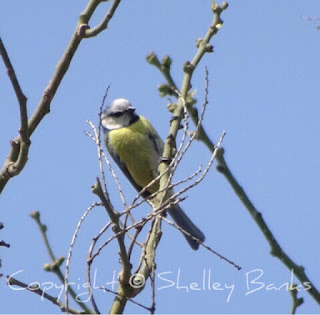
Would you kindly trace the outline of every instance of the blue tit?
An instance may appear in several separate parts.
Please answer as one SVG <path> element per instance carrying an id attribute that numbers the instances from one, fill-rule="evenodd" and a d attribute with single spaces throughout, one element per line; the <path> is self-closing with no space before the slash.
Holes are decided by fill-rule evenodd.
<path id="1" fill-rule="evenodd" d="M 106 147 L 114 160 L 137 191 L 140 191 L 146 186 L 159 175 L 158 168 L 159 161 L 162 156 L 164 145 L 160 137 L 147 119 L 138 115 L 127 99 L 120 98 L 113 101 L 107 109 L 101 114 L 101 122 L 104 130 Z M 202 242 L 205 240 L 205 236 L 195 224 L 190 219 L 180 207 L 178 204 L 174 204 L 167 211 L 177 225 L 190 234 Z M 154 182 L 142 196 L 145 197 L 159 190 L 159 181 Z M 200 244 L 184 233 L 183 234 L 192 249 L 197 250 Z"/>

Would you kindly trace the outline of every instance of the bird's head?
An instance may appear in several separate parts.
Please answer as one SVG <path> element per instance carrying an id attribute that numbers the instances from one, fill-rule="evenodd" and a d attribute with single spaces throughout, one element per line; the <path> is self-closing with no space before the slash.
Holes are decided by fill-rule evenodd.
<path id="1" fill-rule="evenodd" d="M 105 129 L 110 130 L 117 129 L 129 126 L 137 120 L 139 116 L 135 113 L 135 109 L 128 100 L 121 98 L 115 99 L 101 115 L 101 121 L 102 125 Z"/>

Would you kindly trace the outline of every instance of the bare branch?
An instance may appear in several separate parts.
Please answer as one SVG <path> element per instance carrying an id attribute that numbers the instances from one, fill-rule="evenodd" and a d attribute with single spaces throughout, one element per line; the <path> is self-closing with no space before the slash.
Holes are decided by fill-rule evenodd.
<path id="1" fill-rule="evenodd" d="M 101 22 L 95 27 L 91 29 L 87 28 L 85 29 L 84 36 L 86 38 L 94 37 L 95 36 L 102 32 L 103 30 L 107 29 L 108 25 L 114 14 L 117 8 L 121 1 L 122 0 L 114 0 L 112 5 L 107 13 Z M 87 24 L 86 24 L 87 26 L 89 25 Z"/>
<path id="2" fill-rule="evenodd" d="M 95 313 L 100 314 L 100 312 L 95 301 L 95 300 L 92 289 L 91 272 L 91 265 L 93 261 L 92 258 L 91 260 L 93 250 L 98 240 L 106 231 L 111 225 L 112 223 L 110 220 L 101 230 L 97 236 L 93 238 L 93 240 L 89 249 L 87 261 L 87 275 L 88 289 L 88 293 Z"/>
<path id="3" fill-rule="evenodd" d="M 199 243 L 204 248 L 228 263 L 235 267 L 236 269 L 241 270 L 242 268 L 238 265 L 224 256 L 220 254 L 209 246 L 205 244 L 177 225 L 173 222 L 169 220 L 165 217 L 162 217 L 163 222 L 164 221 L 178 230 L 186 235 L 190 237 Z"/>
<path id="4" fill-rule="evenodd" d="M 82 312 L 75 310 L 71 308 L 66 308 L 66 306 L 56 297 L 54 297 L 41 290 L 39 287 L 32 287 L 10 276 L 7 276 L 7 285 L 10 286 L 18 286 L 36 294 L 46 299 L 56 305 L 60 308 L 62 312 L 66 312 L 67 311 L 72 314 L 81 314 Z"/>
<path id="5" fill-rule="evenodd" d="M 108 166 L 109 169 L 115 182 L 119 192 L 121 200 L 125 207 L 127 207 L 127 206 L 123 192 L 121 187 L 120 182 L 105 153 L 102 148 L 101 143 L 101 138 L 100 134 L 101 126 L 101 118 L 100 118 L 98 130 L 100 131 L 98 133 L 97 129 L 93 123 L 89 120 L 85 121 L 90 125 L 95 135 L 96 136 L 94 136 L 88 132 L 84 133 L 95 142 L 97 146 L 100 171 L 103 180 L 104 188 L 106 191 L 105 176 L 101 158 L 102 156 Z M 101 112 L 98 116 L 100 117 L 101 116 Z M 102 107 L 101 106 L 100 111 L 101 111 Z"/>
<path id="6" fill-rule="evenodd" d="M 129 279 L 131 275 L 131 264 L 128 257 L 124 240 L 124 235 L 118 233 L 122 231 L 119 222 L 119 216 L 118 212 L 116 212 L 112 206 L 110 201 L 103 192 L 101 186 L 99 179 L 97 177 L 97 182 L 92 188 L 92 192 L 98 196 L 102 202 L 113 224 L 112 228 L 114 232 L 117 236 L 117 240 L 119 245 L 121 262 L 122 266 L 122 278 L 119 280 L 124 283 L 128 283 Z"/>
<path id="7" fill-rule="evenodd" d="M 210 39 L 217 33 L 223 23 L 220 17 L 221 13 L 228 7 L 227 3 L 223 3 L 220 7 L 219 5 L 214 5 L 212 9 L 214 15 L 212 24 L 209 28 L 205 38 L 201 40 L 201 42 L 198 47 L 198 50 L 195 55 L 191 62 L 187 61 L 184 66 L 184 77 L 181 89 L 180 89 L 178 101 L 177 105 L 173 112 L 173 119 L 172 119 L 168 137 L 167 136 L 166 141 L 164 147 L 163 158 L 161 163 L 159 163 L 159 170 L 158 168 L 160 174 L 164 173 L 167 167 L 167 161 L 170 161 L 175 144 L 175 140 L 180 126 L 184 109 L 189 107 L 186 101 L 188 97 L 188 93 L 191 87 L 191 80 L 193 72 L 199 63 L 206 52 L 208 52 L 208 47 Z M 163 189 L 168 183 L 170 179 L 168 174 L 166 174 L 160 178 L 160 189 Z M 163 200 L 167 197 L 165 192 L 161 192 L 157 197 L 159 200 Z M 199 128 L 199 133 L 201 130 Z"/>
<path id="8" fill-rule="evenodd" d="M 78 223 L 75 231 L 73 235 L 71 243 L 69 247 L 68 255 L 66 263 L 65 273 L 64 278 L 62 274 L 62 283 L 64 284 L 65 288 L 65 294 L 66 308 L 68 309 L 69 305 L 68 295 L 68 291 L 72 295 L 76 302 L 86 311 L 90 311 L 85 304 L 84 304 L 80 301 L 79 300 L 73 290 L 69 285 L 69 272 L 70 264 L 72 253 L 73 248 L 79 231 L 82 223 L 91 210 L 98 206 L 100 206 L 103 204 L 95 202 L 89 207 L 86 210 L 80 219 Z"/>
<path id="9" fill-rule="evenodd" d="M 11 141 L 11 149 L 0 173 L 0 194 L 10 178 L 19 174 L 24 167 L 27 161 L 28 151 L 30 143 L 28 139 L 33 133 L 46 114 L 50 113 L 50 105 L 65 75 L 68 70 L 74 55 L 78 48 L 80 43 L 85 36 L 89 21 L 98 5 L 103 2 L 100 0 L 90 0 L 83 13 L 80 15 L 78 23 L 66 50 L 57 65 L 53 76 L 43 93 L 42 97 L 35 111 L 29 121 L 27 127 L 25 122 L 26 118 L 26 112 L 22 106 L 21 114 L 23 117 L 22 128 L 20 128 L 20 135 Z M 108 17 L 106 26 L 113 16 L 120 2 L 119 0 L 115 0 L 113 5 L 111 8 L 112 10 Z"/>
<path id="10" fill-rule="evenodd" d="M 311 285 L 311 289 L 306 291 L 320 304 L 320 293 L 312 283 L 305 273 L 303 267 L 296 264 L 282 249 L 267 224 L 262 217 L 262 214 L 255 207 L 242 187 L 232 173 L 227 163 L 224 158 L 224 150 L 220 148 L 216 158 L 218 163 L 217 170 L 222 173 L 249 213 L 259 228 L 271 247 L 271 255 L 278 258 L 289 270 L 293 270 L 294 274 L 302 284 L 307 283 Z M 164 74 L 162 65 L 155 54 L 151 53 L 147 58 L 147 61 L 152 65 L 159 69 L 166 79 L 172 91 L 176 91 L 177 87 L 174 83 L 170 73 L 170 66 L 166 68 Z M 197 139 L 205 144 L 205 145 L 212 153 L 215 149 L 215 146 L 212 140 L 210 139 L 202 125 L 201 125 L 198 132 Z M 208 42 L 210 30 L 209 31 L 206 36 L 197 43 L 199 48 L 202 47 L 203 55 L 208 48 L 209 40 Z M 194 107 L 188 107 L 189 114 L 195 125 L 198 125 L 199 121 L 197 109 Z M 191 75 L 195 68 L 189 65 L 191 64 L 186 64 L 185 70 L 189 71 Z M 173 96 L 179 97 L 178 93 L 172 93 Z M 198 50 L 197 56 L 202 57 Z M 214 29 L 214 22 L 211 29 Z M 202 58 L 197 58 L 198 62 Z M 221 24 L 217 23 L 216 27 Z M 215 5 L 215 10 L 218 8 Z M 191 77 L 189 81 L 190 84 Z"/>
<path id="11" fill-rule="evenodd" d="M 23 92 L 16 76 L 15 71 L 13 67 L 5 47 L 1 38 L 0 39 L 0 54 L 6 67 L 7 73 L 8 75 L 16 95 L 19 104 L 20 110 L 20 118 L 21 124 L 20 129 L 20 133 L 22 133 L 25 138 L 26 141 L 28 141 L 28 127 L 27 106 L 26 108 L 27 99 Z"/>
<path id="12" fill-rule="evenodd" d="M 126 301 L 127 300 L 131 302 L 136 305 L 137 305 L 146 310 L 151 311 L 151 308 L 147 307 L 144 305 L 132 299 L 133 298 L 126 297 Z M 108 292 L 116 295 L 119 296 L 119 293 L 116 292 L 112 290 L 100 286 L 99 288 L 106 292 Z"/>
<path id="13" fill-rule="evenodd" d="M 29 134 L 28 127 L 27 104 L 27 99 L 22 90 L 7 52 L 5 47 L 1 38 L 0 39 L 0 53 L 2 57 L 4 63 L 10 80 L 16 95 L 19 104 L 20 114 L 20 130 L 19 128 L 20 137 L 12 140 L 11 147 L 11 151 L 3 166 L 2 170 L 0 172 L 0 193 L 9 179 L 19 174 L 23 168 L 27 161 L 30 144 Z"/>
<path id="14" fill-rule="evenodd" d="M 161 220 L 160 216 L 156 216 L 152 223 L 152 227 L 150 232 L 148 235 L 148 241 L 145 245 L 144 253 L 142 258 L 143 262 L 140 268 L 136 271 L 131 279 L 129 286 L 119 283 L 118 290 L 117 289 L 118 295 L 115 299 L 110 310 L 110 314 L 122 314 L 127 301 L 127 297 L 133 298 L 142 291 L 145 285 L 146 281 L 150 275 L 150 270 L 152 270 L 153 260 L 154 262 L 155 251 L 161 237 Z"/>
<path id="15" fill-rule="evenodd" d="M 10 248 L 10 244 L 9 244 L 2 240 L 1 242 L 0 240 L 0 246 L 1 246 L 5 247 Z"/>
<path id="16" fill-rule="evenodd" d="M 216 169 L 223 174 L 228 181 L 231 186 L 236 194 L 243 203 L 251 216 L 259 228 L 269 244 L 271 249 L 270 254 L 275 257 L 279 259 L 289 270 L 293 270 L 294 273 L 301 283 L 303 285 L 308 288 L 307 283 L 312 287 L 306 291 L 320 304 L 320 293 L 315 286 L 308 277 L 305 272 L 304 267 L 296 264 L 285 252 L 280 245 L 271 231 L 271 230 L 263 218 L 261 213 L 255 207 L 243 189 L 233 175 L 223 157 L 224 152 L 221 148 L 217 157 L 219 164 Z"/>
<path id="17" fill-rule="evenodd" d="M 62 284 L 64 284 L 64 277 L 62 271 L 61 272 L 61 267 L 65 259 L 62 255 L 58 258 L 56 258 L 54 254 L 51 246 L 47 236 L 47 226 L 42 223 L 40 219 L 40 215 L 39 211 L 32 211 L 30 214 L 31 218 L 33 218 L 37 224 L 39 229 L 46 248 L 48 253 L 51 260 L 51 264 L 45 264 L 43 268 L 48 272 L 52 272 L 58 277 Z M 69 289 L 70 294 L 77 304 L 85 311 L 90 313 L 91 311 L 85 304 L 78 299 L 76 294 L 72 288 Z"/>
<path id="18" fill-rule="evenodd" d="M 290 288 L 290 294 L 292 298 L 292 302 L 291 315 L 294 315 L 296 312 L 297 308 L 303 304 L 304 303 L 304 299 L 302 298 L 298 298 L 298 286 L 296 284 L 292 284 L 292 288 Z"/>

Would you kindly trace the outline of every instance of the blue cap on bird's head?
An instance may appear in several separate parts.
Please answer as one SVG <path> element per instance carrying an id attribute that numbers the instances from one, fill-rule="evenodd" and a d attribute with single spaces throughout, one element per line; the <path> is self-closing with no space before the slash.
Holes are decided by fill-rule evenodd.
<path id="1" fill-rule="evenodd" d="M 106 115 L 109 115 L 113 113 L 123 113 L 127 111 L 131 111 L 131 112 L 135 111 L 135 109 L 127 99 L 122 98 L 118 98 L 118 99 L 113 100 L 106 110 Z"/>
<path id="2" fill-rule="evenodd" d="M 137 120 L 138 116 L 134 113 L 135 109 L 127 99 L 122 98 L 118 98 L 111 102 L 111 103 L 107 108 L 101 115 L 101 121 L 104 128 L 109 130 L 116 129 L 128 126 L 132 123 Z"/>

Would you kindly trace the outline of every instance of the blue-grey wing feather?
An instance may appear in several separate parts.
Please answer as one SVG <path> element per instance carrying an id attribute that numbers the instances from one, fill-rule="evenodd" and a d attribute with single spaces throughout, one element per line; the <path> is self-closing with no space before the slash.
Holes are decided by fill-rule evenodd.
<path id="1" fill-rule="evenodd" d="M 152 131 L 148 133 L 148 138 L 150 142 L 150 145 L 153 149 L 153 153 L 152 164 L 153 174 L 154 178 L 158 176 L 159 175 L 158 168 L 159 162 L 161 157 L 162 157 L 164 146 L 162 140 L 158 134 L 155 130 L 152 130 Z"/>
<path id="2" fill-rule="evenodd" d="M 157 154 L 159 158 L 162 156 L 163 152 L 163 143 L 161 139 L 158 134 L 154 132 L 155 133 L 149 133 L 148 136 L 152 143 Z"/>

